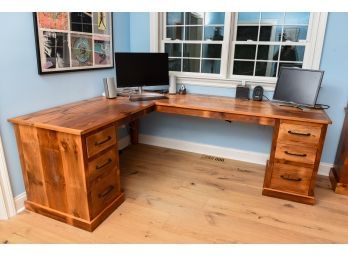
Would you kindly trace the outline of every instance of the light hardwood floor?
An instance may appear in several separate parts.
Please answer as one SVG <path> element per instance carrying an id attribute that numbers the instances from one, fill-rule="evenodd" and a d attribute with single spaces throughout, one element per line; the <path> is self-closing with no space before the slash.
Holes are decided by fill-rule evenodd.
<path id="1" fill-rule="evenodd" d="M 126 201 L 92 233 L 84 231 L 43 216 L 26 211 L 8 221 L 0 221 L 0 242 L 11 243 L 176 243 L 319 243 L 348 242 L 348 197 L 332 193 L 327 177 L 319 177 L 315 192 L 318 200 L 315 207 L 261 195 L 264 172 L 264 166 L 223 159 L 215 160 L 206 156 L 140 144 L 128 148 L 121 154 L 122 183 L 126 196 Z"/>

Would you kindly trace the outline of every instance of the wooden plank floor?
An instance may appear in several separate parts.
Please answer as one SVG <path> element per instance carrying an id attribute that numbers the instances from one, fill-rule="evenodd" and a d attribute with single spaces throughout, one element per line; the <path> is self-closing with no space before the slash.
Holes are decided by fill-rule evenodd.
<path id="1" fill-rule="evenodd" d="M 0 242 L 15 243 L 180 243 L 331 243 L 335 242 L 348 243 L 348 198 L 331 192 L 328 177 L 319 177 L 316 189 L 318 204 L 311 206 L 268 197 L 261 195 L 264 172 L 264 166 L 223 159 L 214 159 L 196 154 L 139 144 L 125 149 L 121 156 L 122 182 L 126 195 L 126 201 L 92 233 L 87 232 L 37 214 L 26 211 L 8 221 L 0 221 Z"/>

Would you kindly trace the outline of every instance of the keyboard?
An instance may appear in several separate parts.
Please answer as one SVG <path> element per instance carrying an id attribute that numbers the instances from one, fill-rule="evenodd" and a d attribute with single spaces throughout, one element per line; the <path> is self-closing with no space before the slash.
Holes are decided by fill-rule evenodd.
<path id="1" fill-rule="evenodd" d="M 168 97 L 164 95 L 136 95 L 134 94 L 129 96 L 129 100 L 133 102 L 136 101 L 146 101 L 153 100 L 164 99 L 168 99 Z"/>

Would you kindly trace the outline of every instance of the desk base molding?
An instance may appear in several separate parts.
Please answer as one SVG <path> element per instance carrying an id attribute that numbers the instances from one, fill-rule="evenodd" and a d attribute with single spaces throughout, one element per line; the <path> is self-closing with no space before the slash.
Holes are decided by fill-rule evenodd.
<path id="1" fill-rule="evenodd" d="M 273 189 L 268 188 L 264 188 L 262 192 L 263 195 L 268 196 L 274 197 L 297 202 L 306 204 L 313 205 L 315 204 L 315 198 L 311 196 L 298 195 L 296 194 L 288 193 L 280 191 Z"/>
<path id="2" fill-rule="evenodd" d="M 96 216 L 93 220 L 89 221 L 72 216 L 67 214 L 35 203 L 30 201 L 25 201 L 25 208 L 30 211 L 40 214 L 68 224 L 91 232 L 94 231 L 97 226 L 101 223 L 119 206 L 126 200 L 123 192 L 118 197 L 113 200 L 101 213 Z"/>
<path id="3" fill-rule="evenodd" d="M 337 175 L 337 173 L 335 169 L 333 167 L 330 171 L 330 175 L 329 176 L 332 187 L 335 193 L 339 194 L 346 195 L 348 196 L 348 184 L 338 182 Z"/>

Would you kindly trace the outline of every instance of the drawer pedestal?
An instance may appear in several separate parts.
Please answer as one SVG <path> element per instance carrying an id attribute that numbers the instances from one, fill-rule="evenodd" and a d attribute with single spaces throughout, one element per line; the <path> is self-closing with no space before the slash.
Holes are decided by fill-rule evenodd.
<path id="1" fill-rule="evenodd" d="M 121 191 L 116 127 L 112 123 L 83 135 L 76 135 L 29 126 L 16 124 L 15 129 L 27 195 L 25 205 L 27 209 L 86 230 L 92 231 L 125 200 L 124 193 Z"/>
<path id="2" fill-rule="evenodd" d="M 264 180 L 263 195 L 271 196 L 307 204 L 315 204 L 314 191 L 316 177 L 319 166 L 327 125 L 323 125 L 307 123 L 299 123 L 291 121 L 278 120 L 274 129 L 271 154 L 270 159 L 267 163 L 265 179 Z"/>

